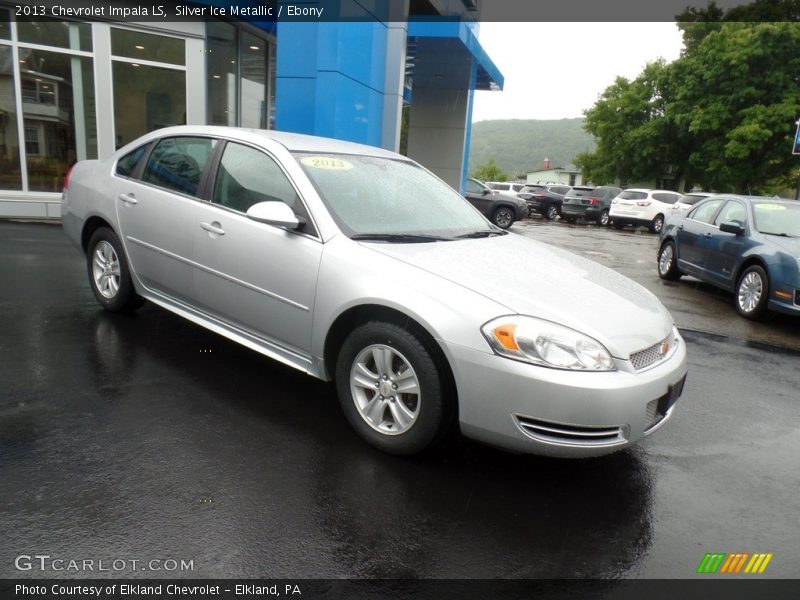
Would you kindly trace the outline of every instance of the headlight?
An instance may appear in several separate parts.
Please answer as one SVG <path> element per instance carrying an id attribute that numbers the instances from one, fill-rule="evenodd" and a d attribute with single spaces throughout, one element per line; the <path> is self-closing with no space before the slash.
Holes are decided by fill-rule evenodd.
<path id="1" fill-rule="evenodd" d="M 615 367 L 612 357 L 603 345 L 592 338 L 572 329 L 547 321 L 531 317 L 514 315 L 496 318 L 482 326 L 482 332 L 493 349 L 498 354 L 505 357 L 552 368 L 587 371 L 614 371 Z"/>

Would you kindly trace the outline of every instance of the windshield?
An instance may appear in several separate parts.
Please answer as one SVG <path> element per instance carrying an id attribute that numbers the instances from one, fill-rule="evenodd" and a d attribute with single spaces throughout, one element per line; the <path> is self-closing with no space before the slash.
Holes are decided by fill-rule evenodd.
<path id="1" fill-rule="evenodd" d="M 401 160 L 344 154 L 298 154 L 294 156 L 316 187 L 337 224 L 349 236 L 378 234 L 446 237 L 450 238 L 479 231 L 491 231 L 495 229 L 467 200 L 446 184 L 415 164 Z"/>
<path id="2" fill-rule="evenodd" d="M 753 204 L 756 229 L 760 232 L 765 234 L 780 235 L 791 237 L 800 237 L 800 203 L 766 202 L 758 202 Z"/>

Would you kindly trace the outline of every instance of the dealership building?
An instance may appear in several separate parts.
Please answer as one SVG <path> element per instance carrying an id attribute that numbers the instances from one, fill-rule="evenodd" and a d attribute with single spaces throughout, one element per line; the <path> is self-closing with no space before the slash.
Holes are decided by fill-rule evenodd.
<path id="1" fill-rule="evenodd" d="M 501 90 L 504 78 L 478 42 L 477 0 L 407 0 L 378 15 L 372 2 L 344 0 L 337 7 L 348 21 L 269 22 L 214 19 L 174 22 L 12 20 L 13 7 L 0 5 L 0 217 L 59 218 L 62 178 L 76 160 L 103 158 L 146 132 L 174 124 L 202 124 L 274 129 L 332 137 L 402 151 L 459 190 L 466 174 L 474 90 Z M 193 5 L 218 5 L 218 0 L 194 1 Z M 236 4 L 258 6 L 257 2 L 239 0 Z"/>

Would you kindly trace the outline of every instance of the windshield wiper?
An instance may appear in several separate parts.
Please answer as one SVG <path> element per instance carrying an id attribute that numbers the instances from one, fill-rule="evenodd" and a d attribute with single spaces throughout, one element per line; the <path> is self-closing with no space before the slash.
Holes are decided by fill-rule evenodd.
<path id="1" fill-rule="evenodd" d="M 501 231 L 493 230 L 480 230 L 456 236 L 460 239 L 483 238 L 493 236 L 505 235 L 509 232 L 500 230 Z"/>
<path id="2" fill-rule="evenodd" d="M 358 241 L 382 241 L 394 243 L 419 243 L 445 241 L 452 241 L 452 238 L 433 235 L 419 234 L 402 234 L 380 233 L 364 233 L 351 235 L 350 239 Z"/>
<path id="3" fill-rule="evenodd" d="M 760 232 L 763 234 L 767 235 L 771 235 L 783 237 L 798 237 L 784 232 Z"/>

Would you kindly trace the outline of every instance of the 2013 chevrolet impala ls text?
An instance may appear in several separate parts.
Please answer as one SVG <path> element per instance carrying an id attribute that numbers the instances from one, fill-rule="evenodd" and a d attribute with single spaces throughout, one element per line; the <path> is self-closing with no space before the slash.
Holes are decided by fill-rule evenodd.
<path id="1" fill-rule="evenodd" d="M 686 376 L 686 349 L 669 313 L 651 293 L 623 276 L 586 259 L 495 227 L 451 187 L 408 158 L 377 148 L 297 134 L 230 128 L 181 126 L 151 132 L 105 160 L 77 162 L 64 183 L 63 228 L 86 254 L 89 280 L 98 302 L 109 311 L 131 311 L 147 300 L 259 352 L 323 380 L 335 380 L 343 412 L 356 431 L 369 443 L 392 454 L 414 454 L 440 441 L 459 426 L 463 435 L 514 451 L 569 457 L 595 456 L 625 448 L 661 427 L 670 417 Z"/>

